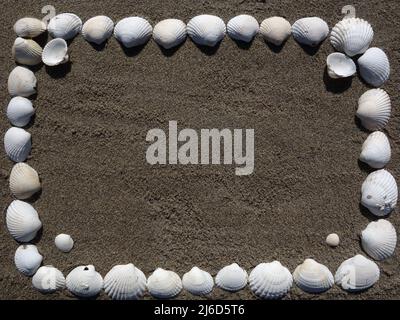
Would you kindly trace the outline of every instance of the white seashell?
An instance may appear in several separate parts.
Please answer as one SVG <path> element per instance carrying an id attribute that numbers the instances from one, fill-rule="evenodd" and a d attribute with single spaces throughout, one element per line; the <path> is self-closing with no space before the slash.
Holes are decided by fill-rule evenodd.
<path id="1" fill-rule="evenodd" d="M 75 295 L 79 297 L 86 298 L 97 296 L 100 292 L 103 287 L 103 279 L 101 275 L 96 271 L 94 265 L 88 265 L 86 266 L 79 266 L 74 269 L 67 275 L 66 280 L 66 285 L 69 291 Z"/>
<path id="2" fill-rule="evenodd" d="M 74 38 L 81 30 L 82 26 L 82 22 L 80 18 L 76 15 L 72 13 L 63 13 L 57 15 L 50 20 L 47 28 L 50 34 L 54 38 L 61 38 L 67 40 Z"/>
<path id="3" fill-rule="evenodd" d="M 376 132 L 371 133 L 364 142 L 362 146 L 362 150 L 359 159 L 367 164 L 373 168 L 379 169 L 385 167 L 389 162 L 391 158 L 391 149 L 389 140 L 384 133 L 379 131 L 374 131 Z"/>
<path id="4" fill-rule="evenodd" d="M 288 39 L 292 32 L 291 28 L 291 24 L 285 19 L 281 17 L 275 17 L 277 16 L 265 19 L 261 24 L 260 28 L 260 32 L 265 40 L 277 46 L 280 46 Z"/>
<path id="5" fill-rule="evenodd" d="M 358 62 L 361 78 L 369 84 L 375 87 L 379 87 L 383 85 L 389 78 L 390 74 L 390 64 L 387 56 L 384 51 L 379 48 L 374 47 L 369 49 L 358 59 Z"/>
<path id="6" fill-rule="evenodd" d="M 55 244 L 57 248 L 61 251 L 65 253 L 67 253 L 71 251 L 74 245 L 74 242 L 71 236 L 66 234 L 60 234 L 55 237 Z"/>
<path id="7" fill-rule="evenodd" d="M 11 96 L 17 96 L 28 97 L 36 93 L 37 80 L 33 72 L 25 67 L 17 66 L 11 72 L 8 79 L 8 91 Z"/>
<path id="8" fill-rule="evenodd" d="M 332 274 L 327 267 L 319 263 L 312 259 L 307 259 L 296 268 L 293 274 L 293 278 L 297 286 L 304 291 L 310 293 L 320 293 L 324 292 L 328 290 L 333 286 L 334 282 L 334 278 Z"/>
<path id="9" fill-rule="evenodd" d="M 31 276 L 35 274 L 35 273 L 42 263 L 43 257 L 39 252 L 35 245 L 28 244 L 26 245 L 22 245 L 18 247 L 15 253 L 14 260 L 16 266 L 18 270 L 23 274 L 27 276 Z"/>
<path id="10" fill-rule="evenodd" d="M 347 55 L 351 57 L 356 55 L 363 54 L 367 50 L 373 39 L 374 35 L 373 30 L 370 24 L 366 21 L 362 19 L 358 18 L 346 18 L 336 24 L 332 30 L 330 38 L 330 42 L 336 50 L 343 52 Z"/>
<path id="11" fill-rule="evenodd" d="M 292 26 L 292 33 L 295 40 L 300 43 L 304 45 L 315 47 L 319 45 L 329 34 L 329 28 L 326 22 L 320 18 L 316 17 L 306 17 L 308 18 L 303 18 L 296 21 Z"/>
<path id="12" fill-rule="evenodd" d="M 361 200 L 362 205 L 368 209 L 372 213 L 377 216 L 384 216 L 388 214 L 393 210 L 397 203 L 398 191 L 397 184 L 393 176 L 389 172 L 384 169 L 380 169 L 369 174 L 365 180 L 362 185 L 361 191 L 362 195 Z"/>
<path id="13" fill-rule="evenodd" d="M 43 63 L 47 65 L 48 66 L 54 66 L 62 64 L 67 62 L 69 58 L 68 53 L 68 46 L 65 40 L 61 38 L 56 38 L 47 43 L 43 50 L 42 57 Z"/>
<path id="14" fill-rule="evenodd" d="M 227 291 L 234 292 L 238 291 L 244 288 L 247 284 L 248 280 L 248 275 L 245 269 L 242 269 L 238 264 L 234 263 L 221 269 L 217 274 L 215 280 L 216 285 L 221 288 Z"/>
<path id="15" fill-rule="evenodd" d="M 346 78 L 354 75 L 357 71 L 356 66 L 352 59 L 341 53 L 336 52 L 331 54 L 327 58 L 327 68 L 328 74 L 331 78 L 335 79 L 342 78 Z"/>
<path id="16" fill-rule="evenodd" d="M 11 127 L 7 131 L 4 137 L 4 143 L 5 151 L 8 156 L 12 161 L 17 162 L 21 162 L 26 160 L 31 150 L 31 134 L 25 130 L 21 128 Z"/>
<path id="17" fill-rule="evenodd" d="M 149 277 L 147 280 L 147 287 L 150 293 L 153 297 L 162 299 L 166 299 L 174 297 L 179 294 L 182 289 L 182 283 L 180 278 L 174 271 L 165 270 L 161 268 L 157 268 Z"/>
<path id="18" fill-rule="evenodd" d="M 360 119 L 363 126 L 367 129 L 371 131 L 382 129 L 388 122 L 390 117 L 391 111 L 391 101 L 389 96 L 384 90 L 380 89 L 372 89 L 367 91 L 359 98 L 358 105 L 358 109 L 356 115 Z"/>
<path id="19" fill-rule="evenodd" d="M 28 203 L 18 200 L 12 201 L 7 210 L 6 217 L 6 222 L 7 228 L 14 239 L 20 242 L 28 242 L 35 238 L 38 231 L 42 226 L 42 224 L 39 218 L 37 211 Z"/>
<path id="20" fill-rule="evenodd" d="M 42 49 L 38 43 L 33 40 L 28 39 L 24 39 L 20 37 L 16 38 L 16 39 L 12 48 L 12 53 L 15 61 L 18 63 L 32 66 L 41 63 Z"/>
<path id="21" fill-rule="evenodd" d="M 156 24 L 153 31 L 153 37 L 157 44 L 161 46 L 166 49 L 170 49 L 171 48 L 179 45 L 185 41 L 187 35 L 185 22 L 177 19 L 165 19 Z"/>
<path id="22" fill-rule="evenodd" d="M 20 19 L 15 23 L 13 28 L 16 34 L 20 37 L 31 38 L 36 37 L 43 33 L 46 29 L 46 24 L 42 21 L 38 19 L 29 17 L 25 17 Z"/>
<path id="23" fill-rule="evenodd" d="M 187 33 L 196 44 L 204 46 L 208 46 L 212 47 L 216 46 L 219 42 L 223 40 L 226 30 L 225 24 L 222 19 L 216 16 L 204 14 L 195 17 L 191 19 L 187 25 Z"/>
<path id="24" fill-rule="evenodd" d="M 7 116 L 12 125 L 19 127 L 26 126 L 30 122 L 31 118 L 35 112 L 32 103 L 29 99 L 22 97 L 15 97 L 10 100 L 7 109 Z"/>
<path id="25" fill-rule="evenodd" d="M 246 14 L 242 14 L 230 19 L 227 25 L 227 33 L 232 39 L 241 41 L 246 42 L 251 42 L 255 36 L 256 36 L 260 29 L 258 21 L 252 16 Z"/>
<path id="26" fill-rule="evenodd" d="M 87 41 L 92 42 L 97 44 L 101 44 L 112 36 L 114 25 L 113 21 L 109 17 L 105 16 L 97 16 L 93 17 L 86 21 L 82 28 L 82 35 Z"/>
<path id="27" fill-rule="evenodd" d="M 354 256 L 354 257 L 344 261 L 339 267 L 335 275 L 335 283 L 343 288 L 343 289 L 351 292 L 364 290 L 374 285 L 379 279 L 380 273 L 379 268 L 376 263 L 368 259 L 361 255 Z"/>
<path id="28" fill-rule="evenodd" d="M 285 267 L 281 265 L 279 261 L 275 261 L 270 263 L 261 263 L 254 268 L 250 273 L 249 280 L 250 290 L 260 298 L 265 299 L 278 299 L 283 297 L 289 292 L 293 282 L 292 276 L 289 270 Z"/>
<path id="29" fill-rule="evenodd" d="M 183 288 L 194 295 L 206 295 L 210 293 L 213 289 L 214 283 L 212 276 L 207 272 L 198 268 L 199 267 L 193 267 L 190 271 L 184 274 L 182 278 L 182 282 Z"/>
<path id="30" fill-rule="evenodd" d="M 144 45 L 150 38 L 152 34 L 152 27 L 149 22 L 145 19 L 140 17 L 129 17 L 121 20 L 117 23 L 114 29 L 114 35 L 116 39 L 120 42 L 127 48 Z"/>
<path id="31" fill-rule="evenodd" d="M 131 263 L 130 264 L 114 266 L 107 274 L 104 278 L 104 288 L 107 295 L 116 300 L 127 300 L 138 299 L 142 297 L 146 289 L 146 278 L 142 271 L 137 268 Z"/>
<path id="32" fill-rule="evenodd" d="M 50 266 L 44 266 L 40 267 L 34 275 L 32 279 L 32 284 L 34 288 L 43 293 L 51 293 L 56 291 L 65 288 L 65 280 L 64 276 L 61 271 L 54 267 L 49 265 Z"/>
<path id="33" fill-rule="evenodd" d="M 327 235 L 326 242 L 327 244 L 332 247 L 336 247 L 340 244 L 340 240 L 339 236 L 335 233 L 334 233 Z"/>
<path id="34" fill-rule="evenodd" d="M 392 224 L 388 221 L 383 219 L 377 220 L 379 221 L 369 223 L 367 227 L 362 231 L 361 236 L 361 243 L 364 250 L 371 257 L 376 260 L 383 260 L 389 257 L 393 254 L 396 247 L 397 242 L 397 238 L 396 231 Z"/>
<path id="35" fill-rule="evenodd" d="M 22 162 L 20 163 L 16 163 L 13 167 L 10 174 L 9 183 L 11 193 L 18 199 L 27 199 L 34 195 L 37 192 L 41 190 L 41 185 L 37 171 L 27 164 Z"/>

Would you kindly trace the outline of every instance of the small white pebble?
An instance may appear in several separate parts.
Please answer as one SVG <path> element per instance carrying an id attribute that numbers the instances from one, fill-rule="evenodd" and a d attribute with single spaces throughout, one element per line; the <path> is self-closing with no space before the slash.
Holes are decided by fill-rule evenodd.
<path id="1" fill-rule="evenodd" d="M 70 235 L 64 234 L 60 234 L 56 236 L 55 240 L 55 244 L 57 248 L 61 251 L 66 253 L 72 250 L 74 243 L 74 242 Z"/>
<path id="2" fill-rule="evenodd" d="M 333 234 L 329 234 L 326 239 L 326 243 L 330 246 L 333 247 L 337 247 L 339 245 L 340 241 L 339 236 L 335 233 L 331 233 Z"/>

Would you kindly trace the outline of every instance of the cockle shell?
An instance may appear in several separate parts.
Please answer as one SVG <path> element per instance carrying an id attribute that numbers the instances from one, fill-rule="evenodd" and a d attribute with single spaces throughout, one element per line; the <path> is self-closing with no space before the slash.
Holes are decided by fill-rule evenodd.
<path id="1" fill-rule="evenodd" d="M 153 37 L 157 44 L 161 46 L 166 49 L 170 49 L 171 48 L 179 45 L 185 41 L 187 34 L 186 29 L 186 25 L 183 21 L 176 19 L 166 19 L 157 23 L 154 28 L 153 33 Z"/>
<path id="2" fill-rule="evenodd" d="M 151 295 L 156 298 L 166 299 L 174 297 L 179 294 L 182 289 L 182 283 L 180 278 L 174 271 L 165 270 L 161 268 L 157 268 L 149 277 L 147 280 L 147 287 Z"/>
<path id="3" fill-rule="evenodd" d="M 389 172 L 384 169 L 380 169 L 369 174 L 365 180 L 362 185 L 361 192 L 362 193 L 361 200 L 362 205 L 368 209 L 372 213 L 377 216 L 384 216 L 388 214 L 393 210 L 396 205 L 398 196 L 398 191 L 397 184 L 393 176 Z"/>
<path id="4" fill-rule="evenodd" d="M 369 84 L 375 87 L 379 87 L 383 85 L 389 78 L 390 74 L 390 65 L 389 60 L 387 56 L 384 51 L 379 48 L 374 47 L 369 49 L 358 59 L 358 62 L 361 78 Z"/>
<path id="5" fill-rule="evenodd" d="M 70 252 L 72 250 L 74 243 L 74 242 L 71 236 L 67 234 L 60 234 L 55 237 L 55 244 L 58 249 L 63 252 L 66 253 Z"/>
<path id="6" fill-rule="evenodd" d="M 343 289 L 351 292 L 364 290 L 374 285 L 379 279 L 380 273 L 379 268 L 376 263 L 368 259 L 361 255 L 357 255 L 345 261 L 339 266 L 336 272 L 335 277 L 335 283 L 343 288 Z"/>
<path id="7" fill-rule="evenodd" d="M 307 17 L 297 20 L 292 26 L 292 33 L 295 40 L 300 43 L 304 45 L 315 47 L 319 45 L 329 34 L 329 28 L 326 22 L 320 18 L 316 17 Z"/>
<path id="8" fill-rule="evenodd" d="M 341 53 L 336 52 L 331 54 L 327 58 L 327 71 L 329 76 L 334 79 L 342 78 L 346 78 L 352 76 L 357 72 L 357 68 L 355 64 L 352 59 Z"/>
<path id="9" fill-rule="evenodd" d="M 327 235 L 326 242 L 327 244 L 332 247 L 336 247 L 340 244 L 340 240 L 339 236 L 335 233 L 334 233 Z"/>
<path id="10" fill-rule="evenodd" d="M 25 39 L 17 37 L 12 48 L 12 53 L 15 61 L 18 63 L 32 66 L 41 63 L 42 49 L 38 43 L 33 40 L 29 39 Z"/>
<path id="11" fill-rule="evenodd" d="M 37 211 L 29 203 L 18 200 L 12 201 L 7 210 L 6 217 L 6 224 L 9 231 L 12 236 L 16 240 L 20 242 L 28 242 L 35 238 L 38 231 L 42 226 L 42 224 L 40 220 Z"/>
<path id="12" fill-rule="evenodd" d="M 116 300 L 133 300 L 139 299 L 143 296 L 146 289 L 146 278 L 143 272 L 130 263 L 125 265 L 116 265 L 108 272 L 104 278 L 104 288 L 107 295 Z"/>
<path id="13" fill-rule="evenodd" d="M 193 267 L 190 271 L 184 274 L 182 278 L 182 282 L 183 288 L 194 295 L 206 295 L 210 293 L 213 289 L 214 283 L 212 276 L 207 272 L 198 268 L 199 267 Z"/>
<path id="14" fill-rule="evenodd" d="M 47 65 L 48 66 L 54 66 L 62 64 L 68 61 L 69 58 L 68 53 L 68 46 L 65 40 L 61 38 L 56 38 L 47 43 L 43 50 L 42 57 L 43 63 Z"/>
<path id="15" fill-rule="evenodd" d="M 397 242 L 397 238 L 396 231 L 394 227 L 389 221 L 382 219 L 369 223 L 367 227 L 362 231 L 361 236 L 361 243 L 364 250 L 369 256 L 376 260 L 383 260 L 389 257 L 393 254 L 396 247 Z"/>
<path id="16" fill-rule="evenodd" d="M 27 199 L 34 195 L 37 192 L 41 190 L 41 185 L 39 177 L 37 171 L 27 164 L 22 162 L 15 164 L 12 169 L 10 174 L 9 183 L 11 193 L 18 199 Z"/>
<path id="17" fill-rule="evenodd" d="M 343 52 L 347 55 L 351 57 L 364 53 L 368 48 L 372 41 L 374 36 L 374 32 L 370 24 L 366 21 L 362 19 L 358 18 L 346 18 L 336 24 L 332 30 L 330 38 L 330 42 L 336 50 Z"/>
<path id="18" fill-rule="evenodd" d="M 291 23 L 282 17 L 275 16 L 270 18 L 265 19 L 261 24 L 260 28 L 260 32 L 265 40 L 277 46 L 281 46 L 289 37 L 292 31 L 291 28 Z"/>
<path id="19" fill-rule="evenodd" d="M 18 247 L 15 253 L 14 260 L 17 269 L 23 274 L 27 276 L 33 276 L 42 263 L 43 257 L 39 252 L 36 246 L 30 244 L 26 244 Z"/>
<path id="20" fill-rule="evenodd" d="M 105 41 L 112 36 L 114 27 L 114 23 L 109 17 L 105 16 L 97 16 L 91 18 L 85 22 L 82 28 L 82 35 L 87 41 L 95 43 L 99 45 Z"/>
<path id="21" fill-rule="evenodd" d="M 11 72 L 8 79 L 8 91 L 11 96 L 17 96 L 28 97 L 36 93 L 37 80 L 33 72 L 25 67 L 17 66 Z"/>
<path id="22" fill-rule="evenodd" d="M 328 290 L 333 286 L 334 282 L 334 278 L 332 274 L 327 267 L 319 263 L 312 259 L 307 259 L 296 268 L 293 274 L 293 278 L 297 286 L 304 291 L 310 293 L 320 293 L 324 292 Z"/>
<path id="23" fill-rule="evenodd" d="M 265 299 L 278 299 L 284 297 L 290 290 L 292 286 L 293 280 L 292 276 L 289 270 L 285 267 L 281 265 L 279 261 L 275 261 L 270 263 L 262 263 L 258 265 L 250 272 L 249 279 L 250 290 L 260 298 Z"/>
<path id="24" fill-rule="evenodd" d="M 81 30 L 82 26 L 82 22 L 80 18 L 76 15 L 72 13 L 63 13 L 57 15 L 50 20 L 47 28 L 50 34 L 54 38 L 61 38 L 67 40 L 74 38 Z"/>
<path id="25" fill-rule="evenodd" d="M 245 269 L 242 269 L 238 264 L 234 263 L 233 264 L 226 266 L 220 270 L 217 274 L 215 278 L 215 282 L 217 286 L 227 291 L 234 292 L 238 291 L 244 288 L 247 284 L 248 280 L 248 275 Z"/>
<path id="26" fill-rule="evenodd" d="M 67 275 L 66 280 L 66 285 L 69 291 L 75 295 L 79 297 L 86 298 L 93 297 L 99 294 L 99 293 L 103 287 L 103 279 L 101 275 L 96 271 L 94 265 L 89 265 L 85 266 L 79 266 L 74 269 Z"/>
<path id="27" fill-rule="evenodd" d="M 49 266 L 44 266 L 40 267 L 34 275 L 32 279 L 32 284 L 34 288 L 43 293 L 51 293 L 56 291 L 65 288 L 65 280 L 64 276 L 61 271 L 56 268 L 52 266 L 48 265 Z"/>
<path id="28" fill-rule="evenodd" d="M 31 150 L 31 134 L 25 130 L 21 128 L 11 127 L 6 131 L 4 138 L 4 143 L 5 151 L 8 156 L 12 161 L 17 162 L 22 162 L 26 160 Z"/>
<path id="29" fill-rule="evenodd" d="M 257 20 L 252 16 L 246 14 L 242 14 L 230 19 L 227 25 L 227 32 L 230 37 L 235 40 L 246 42 L 251 42 L 256 35 L 258 34 L 259 30 L 259 24 Z"/>
<path id="30" fill-rule="evenodd" d="M 374 131 L 376 132 L 371 133 L 364 142 L 362 146 L 362 150 L 359 159 L 364 162 L 368 164 L 372 168 L 380 169 L 386 166 L 389 162 L 391 158 L 391 149 L 389 140 L 384 133 L 379 131 Z"/>
<path id="31" fill-rule="evenodd" d="M 15 97 L 10 100 L 7 109 L 7 116 L 12 125 L 19 127 L 26 126 L 30 121 L 35 112 L 32 103 L 29 99 L 22 97 Z"/>
<path id="32" fill-rule="evenodd" d="M 382 89 L 372 89 L 365 92 L 359 99 L 358 104 L 358 108 L 356 113 L 357 117 L 361 120 L 362 126 L 371 131 L 382 129 L 388 123 L 391 113 L 391 101 L 389 95 Z"/>
<path id="33" fill-rule="evenodd" d="M 145 19 L 140 17 L 129 17 L 121 20 L 117 23 L 114 29 L 114 35 L 116 39 L 120 42 L 127 48 L 138 46 L 145 44 L 150 38 L 152 34 L 152 27 L 149 22 Z"/>
<path id="34" fill-rule="evenodd" d="M 216 46 L 219 42 L 223 40 L 226 32 L 226 27 L 224 21 L 220 18 L 216 16 L 212 15 L 205 14 L 203 15 L 199 15 L 191 19 L 187 25 L 187 32 L 191 38 L 195 43 L 199 45 L 212 47 Z"/>
<path id="35" fill-rule="evenodd" d="M 43 33 L 46 29 L 46 24 L 42 21 L 38 19 L 29 17 L 25 17 L 20 19 L 15 23 L 13 28 L 18 37 L 31 38 L 36 37 Z"/>

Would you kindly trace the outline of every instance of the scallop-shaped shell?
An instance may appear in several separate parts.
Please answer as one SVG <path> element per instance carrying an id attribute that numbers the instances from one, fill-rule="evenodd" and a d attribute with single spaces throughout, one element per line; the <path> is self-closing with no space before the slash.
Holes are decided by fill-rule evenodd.
<path id="1" fill-rule="evenodd" d="M 82 26 L 82 22 L 80 18 L 76 15 L 72 13 L 63 13 L 57 15 L 50 20 L 47 28 L 50 34 L 54 38 L 61 38 L 67 40 L 74 38 L 81 30 Z"/>
<path id="2" fill-rule="evenodd" d="M 25 67 L 17 66 L 11 72 L 8 79 L 8 91 L 11 96 L 17 96 L 28 97 L 36 93 L 37 80 L 33 72 Z"/>
<path id="3" fill-rule="evenodd" d="M 312 259 L 307 259 L 296 268 L 293 274 L 293 278 L 297 286 L 306 292 L 311 293 L 319 293 L 324 292 L 328 290 L 333 286 L 334 282 L 334 278 L 332 274 L 327 267 L 319 263 Z"/>
<path id="4" fill-rule="evenodd" d="M 352 59 L 348 57 L 344 54 L 336 52 L 331 54 L 327 58 L 327 71 L 329 76 L 334 79 L 343 78 L 349 77 L 354 75 L 357 71 L 356 65 Z"/>
<path id="5" fill-rule="evenodd" d="M 259 297 L 263 299 L 278 299 L 284 297 L 290 290 L 292 286 L 293 280 L 292 276 L 289 270 L 285 267 L 281 265 L 279 261 L 275 261 L 270 263 L 262 263 L 258 265 L 250 272 L 249 279 L 249 283 L 251 291 Z"/>
<path id="6" fill-rule="evenodd" d="M 162 299 L 166 299 L 174 297 L 179 294 L 182 289 L 182 283 L 180 278 L 175 272 L 167 270 L 161 268 L 157 268 L 149 277 L 147 280 L 147 287 L 150 293 L 153 297 Z"/>
<path id="7" fill-rule="evenodd" d="M 246 14 L 242 14 L 230 19 L 227 25 L 227 32 L 230 37 L 235 40 L 246 42 L 251 42 L 256 35 L 258 34 L 259 30 L 259 24 L 257 20 L 252 16 Z"/>
<path id="8" fill-rule="evenodd" d="M 170 49 L 171 48 L 179 45 L 185 41 L 187 34 L 186 29 L 186 25 L 183 21 L 176 19 L 166 19 L 157 23 L 154 28 L 153 33 L 153 37 L 157 44 L 161 46 L 166 49 Z"/>
<path id="9" fill-rule="evenodd" d="M 29 39 L 25 39 L 17 37 L 12 48 L 13 57 L 16 62 L 21 64 L 28 65 L 32 66 L 41 63 L 42 49 L 38 43 L 33 40 Z"/>
<path id="10" fill-rule="evenodd" d="M 140 17 L 129 17 L 121 20 L 117 23 L 114 29 L 114 35 L 116 39 L 120 42 L 127 48 L 138 46 L 145 44 L 150 38 L 152 34 L 152 27 L 149 22 L 145 19 Z"/>
<path id="11" fill-rule="evenodd" d="M 362 185 L 361 192 L 362 193 L 361 200 L 362 205 L 368 209 L 372 213 L 377 216 L 384 216 L 388 214 L 393 210 L 396 205 L 398 196 L 398 191 L 397 184 L 393 176 L 389 172 L 384 169 L 380 169 L 369 174 L 365 180 Z"/>
<path id="12" fill-rule="evenodd" d="M 195 17 L 191 19 L 187 25 L 187 32 L 191 38 L 195 43 L 199 45 L 212 47 L 216 46 L 219 42 L 223 40 L 226 32 L 226 27 L 224 21 L 220 18 L 216 16 L 204 14 Z"/>
<path id="13" fill-rule="evenodd" d="M 374 35 L 373 30 L 370 24 L 366 21 L 362 19 L 358 18 L 346 18 L 336 24 L 332 30 L 330 38 L 330 42 L 336 50 L 343 52 L 347 55 L 351 57 L 356 55 L 363 54 L 367 50 L 373 39 Z"/>
<path id="14" fill-rule="evenodd" d="M 386 166 L 389 162 L 391 158 L 391 149 L 389 140 L 384 133 L 379 131 L 374 131 L 376 132 L 371 133 L 363 143 L 361 153 L 359 158 L 361 161 L 366 163 L 373 168 L 380 169 Z"/>
<path id="15" fill-rule="evenodd" d="M 340 239 L 338 235 L 335 233 L 331 233 L 333 234 L 329 234 L 326 238 L 326 242 L 329 246 L 333 247 L 337 247 L 340 243 Z"/>
<path id="16" fill-rule="evenodd" d="M 64 276 L 61 271 L 54 267 L 49 265 L 50 266 L 44 266 L 40 267 L 34 275 L 32 279 L 32 284 L 34 288 L 43 293 L 51 293 L 56 291 L 65 288 L 65 280 Z"/>
<path id="17" fill-rule="evenodd" d="M 382 89 L 372 89 L 365 92 L 359 99 L 358 104 L 358 108 L 356 113 L 357 117 L 361 120 L 362 126 L 371 131 L 378 130 L 384 128 L 388 122 L 391 114 L 391 101 L 389 95 Z"/>
<path id="18" fill-rule="evenodd" d="M 25 161 L 29 154 L 31 150 L 31 134 L 25 130 L 21 128 L 11 127 L 7 131 L 4 137 L 4 143 L 5 151 L 8 156 L 12 161 L 16 162 L 20 162 Z"/>
<path id="19" fill-rule="evenodd" d="M 271 17 L 264 20 L 261 24 L 260 28 L 260 32 L 265 40 L 277 46 L 280 46 L 288 39 L 292 32 L 291 28 L 291 24 L 287 20 L 282 17 Z"/>
<path id="20" fill-rule="evenodd" d="M 46 24 L 42 21 L 38 19 L 29 17 L 25 17 L 20 19 L 15 23 L 13 28 L 17 36 L 27 38 L 33 38 L 38 36 L 44 32 L 46 31 Z"/>
<path id="21" fill-rule="evenodd" d="M 233 262 L 233 264 L 226 266 L 219 271 L 216 276 L 215 281 L 216 285 L 221 288 L 227 291 L 234 292 L 238 291 L 242 289 L 247 285 L 248 279 L 248 275 L 246 271 L 237 264 Z"/>
<path id="22" fill-rule="evenodd" d="M 42 57 L 43 63 L 47 65 L 48 66 L 54 66 L 62 64 L 68 61 L 69 58 L 68 53 L 68 46 L 65 40 L 61 38 L 56 38 L 47 43 L 43 50 Z"/>
<path id="23" fill-rule="evenodd" d="M 319 45 L 329 34 L 329 28 L 326 22 L 320 18 L 316 17 L 307 17 L 297 20 L 292 26 L 292 33 L 295 40 L 300 43 L 304 45 L 315 47 Z"/>
<path id="24" fill-rule="evenodd" d="M 389 78 L 390 74 L 390 65 L 389 60 L 385 52 L 379 48 L 374 47 L 369 49 L 358 59 L 358 62 L 361 78 L 369 84 L 375 87 L 379 87 L 383 85 Z"/>
<path id="25" fill-rule="evenodd" d="M 67 275 L 66 280 L 66 285 L 69 291 L 75 295 L 79 297 L 86 298 L 97 296 L 100 292 L 103 287 L 103 279 L 101 275 L 96 271 L 94 265 L 88 265 L 86 266 L 79 266 L 74 269 Z"/>
<path id="26" fill-rule="evenodd" d="M 43 256 L 39 252 L 36 246 L 29 244 L 25 244 L 27 245 L 22 245 L 18 247 L 15 253 L 14 260 L 17 269 L 23 274 L 27 276 L 33 276 L 37 270 L 40 266 L 43 259 Z"/>
<path id="27" fill-rule="evenodd" d="M 376 263 L 369 259 L 368 259 L 361 255 L 357 255 L 345 261 L 339 266 L 336 272 L 335 277 L 335 283 L 340 286 L 345 290 L 353 292 L 358 291 L 364 290 L 374 285 L 379 279 L 380 273 L 379 268 Z"/>
<path id="28" fill-rule="evenodd" d="M 18 199 L 27 199 L 34 195 L 37 192 L 41 190 L 41 185 L 39 177 L 37 171 L 27 164 L 22 162 L 15 164 L 12 169 L 10 174 L 9 183 L 11 193 Z"/>
<path id="29" fill-rule="evenodd" d="M 19 127 L 26 126 L 30 121 L 35 112 L 32 103 L 29 99 L 22 97 L 15 97 L 10 100 L 7 109 L 7 116 L 12 125 Z"/>
<path id="30" fill-rule="evenodd" d="M 207 272 L 198 268 L 199 267 L 193 267 L 190 271 L 184 274 L 182 278 L 182 282 L 183 288 L 194 295 L 206 295 L 210 293 L 213 289 L 214 283 L 212 276 Z"/>
<path id="31" fill-rule="evenodd" d="M 394 227 L 389 221 L 382 219 L 369 223 L 367 227 L 362 231 L 361 236 L 361 243 L 364 250 L 369 256 L 376 260 L 383 260 L 389 257 L 393 254 L 396 247 L 397 242 L 397 238 L 396 231 Z"/>
<path id="32" fill-rule="evenodd" d="M 82 35 L 87 41 L 92 42 L 96 44 L 101 44 L 112 36 L 114 27 L 114 23 L 109 17 L 105 16 L 97 16 L 91 18 L 85 22 L 82 28 Z"/>
<path id="33" fill-rule="evenodd" d="M 107 295 L 116 300 L 126 300 L 139 299 L 143 296 L 146 289 L 146 278 L 143 272 L 130 263 L 125 265 L 116 265 L 108 272 L 104 278 L 104 288 Z"/>
<path id="34" fill-rule="evenodd" d="M 6 217 L 6 222 L 7 228 L 14 239 L 20 242 L 28 242 L 35 238 L 38 231 L 42 226 L 42 224 L 40 220 L 37 211 L 29 203 L 18 200 L 14 200 L 9 206 L 7 210 Z"/>
<path id="35" fill-rule="evenodd" d="M 55 244 L 58 249 L 63 252 L 66 253 L 71 251 L 74 245 L 74 242 L 71 236 L 67 234 L 60 234 L 55 237 Z"/>

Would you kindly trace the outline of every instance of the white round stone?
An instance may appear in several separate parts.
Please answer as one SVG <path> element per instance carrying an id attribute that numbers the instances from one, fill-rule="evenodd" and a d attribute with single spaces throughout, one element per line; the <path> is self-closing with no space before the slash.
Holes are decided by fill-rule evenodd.
<path id="1" fill-rule="evenodd" d="M 337 247 L 339 245 L 340 241 L 339 236 L 335 233 L 331 233 L 333 234 L 329 234 L 326 239 L 326 243 L 330 246 L 333 247 Z"/>

